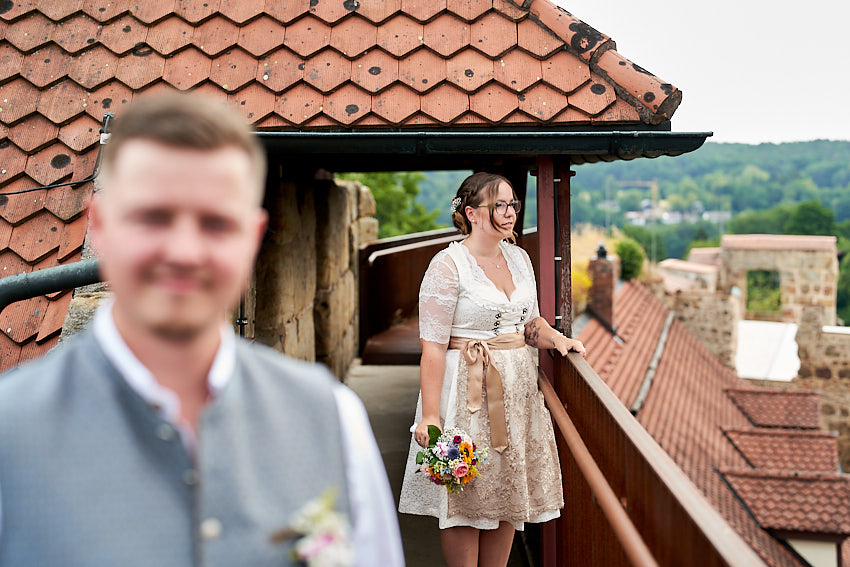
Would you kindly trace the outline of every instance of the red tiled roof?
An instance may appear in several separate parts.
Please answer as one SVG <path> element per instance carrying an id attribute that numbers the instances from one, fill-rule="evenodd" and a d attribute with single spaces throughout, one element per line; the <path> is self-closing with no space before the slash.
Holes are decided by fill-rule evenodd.
<path id="1" fill-rule="evenodd" d="M 730 388 L 727 392 L 728 396 L 755 426 L 769 428 L 776 427 L 810 429 L 820 429 L 819 397 L 815 392 L 799 390 L 774 390 L 743 388 Z"/>
<path id="2" fill-rule="evenodd" d="M 660 123 L 670 118 L 681 100 L 680 91 L 617 54 L 613 41 L 547 0 L 518 3 L 508 0 L 387 0 L 266 2 L 262 0 L 88 0 L 41 2 L 10 0 L 0 3 L 0 261 L 3 275 L 79 260 L 85 232 L 82 216 L 92 189 L 91 184 L 19 194 L 13 192 L 47 184 L 84 179 L 93 172 L 99 124 L 105 112 L 119 113 L 134 97 L 166 88 L 191 89 L 229 101 L 258 129 L 380 128 L 568 126 L 588 129 L 600 125 L 629 126 Z M 0 358 L 0 371 L 22 359 L 21 352 L 36 353 L 59 333 L 58 316 L 40 319 L 33 337 L 4 335 L 12 354 Z M 16 308 L 38 319 L 45 310 L 34 300 Z M 0 313 L 0 324 L 12 315 Z"/>
<path id="3" fill-rule="evenodd" d="M 765 529 L 810 533 L 850 535 L 850 517 L 847 504 L 850 499 L 850 476 L 837 474 L 775 473 L 768 474 L 751 471 L 727 471 L 721 471 L 727 481 Z"/>
<path id="4" fill-rule="evenodd" d="M 742 471 L 754 468 L 760 473 L 774 468 L 784 473 L 803 471 L 838 472 L 835 436 L 805 429 L 811 426 L 812 410 L 817 418 L 817 398 L 809 393 L 781 398 L 750 388 L 731 370 L 724 366 L 675 318 L 670 325 L 662 353 L 647 396 L 637 416 L 638 420 L 700 489 L 729 523 L 769 565 L 800 565 L 799 560 L 767 532 L 770 527 L 757 522 L 718 470 Z M 588 361 L 624 403 L 629 407 L 646 375 L 650 360 L 659 342 L 669 312 L 643 285 L 625 282 L 615 296 L 614 322 L 624 343 L 620 345 L 598 321 L 592 319 L 578 336 L 588 347 Z M 750 415 L 759 415 L 759 427 L 766 421 L 776 428 L 766 431 L 754 430 Z M 740 398 L 747 413 L 733 401 L 732 394 Z M 847 515 L 848 506 L 846 498 L 840 505 Z M 759 412 L 759 404 L 765 404 L 768 408 Z M 775 416 L 772 421 L 760 416 Z M 847 475 L 834 475 L 847 480 Z"/>
<path id="5" fill-rule="evenodd" d="M 751 466 L 757 469 L 767 471 L 790 471 L 836 473 L 838 469 L 837 456 L 837 438 L 835 433 L 816 431 L 799 431 L 751 429 L 728 429 L 724 432 L 734 446 L 739 450 Z"/>

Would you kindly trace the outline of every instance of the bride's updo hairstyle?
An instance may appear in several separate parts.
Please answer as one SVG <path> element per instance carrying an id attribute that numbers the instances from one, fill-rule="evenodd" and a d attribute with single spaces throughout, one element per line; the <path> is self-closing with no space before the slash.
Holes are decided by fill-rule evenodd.
<path id="1" fill-rule="evenodd" d="M 458 228 L 463 235 L 467 235 L 471 233 L 472 226 L 464 211 L 467 206 L 476 207 L 487 201 L 495 201 L 499 186 L 503 182 L 509 185 L 516 199 L 512 185 L 505 177 L 495 174 L 484 172 L 478 172 L 466 178 L 461 184 L 455 197 L 459 200 L 452 215 L 452 224 Z M 489 210 L 490 225 L 495 229 L 500 230 L 493 217 L 493 211 L 492 206 Z"/>

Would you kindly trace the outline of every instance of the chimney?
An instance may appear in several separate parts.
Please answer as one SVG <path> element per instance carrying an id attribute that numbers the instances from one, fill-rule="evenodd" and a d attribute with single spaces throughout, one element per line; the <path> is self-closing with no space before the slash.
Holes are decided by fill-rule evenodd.
<path id="1" fill-rule="evenodd" d="M 609 258 L 603 243 L 600 243 L 597 252 L 597 256 L 589 262 L 589 274 L 592 280 L 588 308 L 595 317 L 608 329 L 616 335 L 616 327 L 614 323 L 614 294 L 619 274 L 619 263 Z"/>

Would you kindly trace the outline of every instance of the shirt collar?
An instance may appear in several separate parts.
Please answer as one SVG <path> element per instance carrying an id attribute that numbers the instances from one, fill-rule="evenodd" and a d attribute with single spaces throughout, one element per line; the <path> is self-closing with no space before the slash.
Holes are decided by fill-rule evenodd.
<path id="1" fill-rule="evenodd" d="M 153 375 L 135 355 L 126 343 L 116 327 L 113 316 L 113 300 L 107 300 L 96 311 L 92 325 L 95 338 L 109 360 L 113 364 L 130 387 L 161 414 L 163 418 L 173 423 L 178 423 L 180 414 L 180 401 L 172 390 L 159 384 Z M 221 327 L 221 340 L 207 378 L 210 397 L 216 397 L 229 382 L 232 377 L 235 366 L 236 351 L 235 336 L 231 327 L 223 323 Z"/>

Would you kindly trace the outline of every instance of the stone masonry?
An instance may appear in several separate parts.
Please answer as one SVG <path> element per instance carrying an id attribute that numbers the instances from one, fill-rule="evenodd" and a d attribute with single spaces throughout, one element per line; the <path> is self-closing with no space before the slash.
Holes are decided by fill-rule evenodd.
<path id="1" fill-rule="evenodd" d="M 715 354 L 725 366 L 734 368 L 738 336 L 738 322 L 742 316 L 742 305 L 739 298 L 729 294 L 701 291 L 681 291 L 672 295 L 672 309 L 681 323 L 711 352 Z"/>

